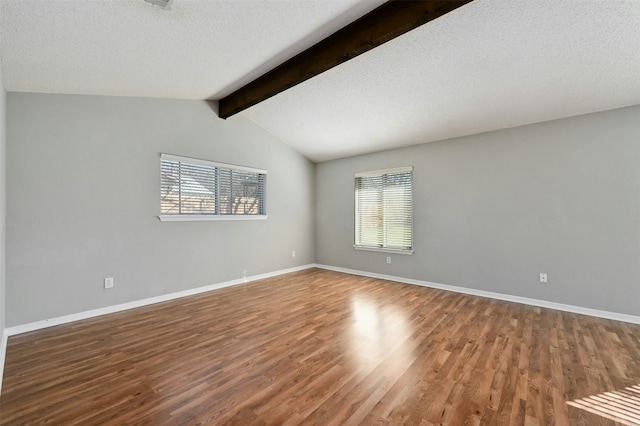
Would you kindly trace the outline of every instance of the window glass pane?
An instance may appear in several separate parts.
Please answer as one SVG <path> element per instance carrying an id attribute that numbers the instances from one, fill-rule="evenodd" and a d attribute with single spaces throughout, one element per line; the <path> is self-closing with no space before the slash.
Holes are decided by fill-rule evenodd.
<path id="1" fill-rule="evenodd" d="M 180 179 L 179 162 L 171 161 L 161 161 L 161 214 L 178 214 L 180 211 L 180 189 L 179 185 Z"/>
<path id="2" fill-rule="evenodd" d="M 216 177 L 216 169 L 197 165 L 181 163 L 180 188 L 181 214 L 215 214 L 216 201 L 215 197 Z"/>
<path id="3" fill-rule="evenodd" d="M 216 202 L 215 193 L 216 183 L 216 168 L 173 161 L 161 161 L 161 214 L 216 214 Z"/>
<path id="4" fill-rule="evenodd" d="M 220 169 L 220 192 L 221 214 L 238 215 L 255 215 L 264 214 L 264 175 L 240 170 L 226 169 Z"/>
<path id="5" fill-rule="evenodd" d="M 413 221 L 412 208 L 412 170 L 403 170 L 398 172 L 386 171 L 367 173 L 356 176 L 356 228 L 355 243 L 357 247 L 394 249 L 401 250 L 412 250 Z"/>

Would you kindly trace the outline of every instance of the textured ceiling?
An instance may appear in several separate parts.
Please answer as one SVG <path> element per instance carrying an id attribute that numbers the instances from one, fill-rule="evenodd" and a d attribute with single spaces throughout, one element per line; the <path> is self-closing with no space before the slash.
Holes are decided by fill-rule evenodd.
<path id="1" fill-rule="evenodd" d="M 636 0 L 477 0 L 451 13 L 276 96 L 241 113 L 311 159 L 319 161 L 627 106 L 640 104 L 640 1 Z M 140 0 L 0 0 L 0 48 L 6 91 L 93 94 L 217 100 L 381 4 L 383 0 L 372 1 L 284 0 L 175 0 L 169 12 Z"/>
<path id="2" fill-rule="evenodd" d="M 140 0 L 0 0 L 3 69 L 6 89 L 12 91 L 91 94 L 197 99 L 220 98 L 374 8 L 381 2 L 336 1 L 212 0 L 174 0 L 170 10 L 165 10 Z"/>

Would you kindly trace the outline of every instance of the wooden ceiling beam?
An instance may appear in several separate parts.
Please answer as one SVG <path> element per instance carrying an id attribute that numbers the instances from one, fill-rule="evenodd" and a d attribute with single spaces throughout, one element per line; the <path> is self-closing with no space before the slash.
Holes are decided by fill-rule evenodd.
<path id="1" fill-rule="evenodd" d="M 391 0 L 377 8 L 270 71 L 227 96 L 219 100 L 219 116 L 225 119 L 317 75 L 441 16 L 473 0 L 445 0 L 441 1 L 429 0 L 417 1 Z"/>

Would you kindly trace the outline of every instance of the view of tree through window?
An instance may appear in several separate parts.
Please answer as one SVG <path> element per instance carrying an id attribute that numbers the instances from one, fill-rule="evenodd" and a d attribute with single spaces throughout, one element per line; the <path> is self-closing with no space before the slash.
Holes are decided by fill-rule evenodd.
<path id="1" fill-rule="evenodd" d="M 200 160 L 185 158 L 163 154 L 161 160 L 161 215 L 266 215 L 265 194 L 266 172 L 237 166 L 231 166 Z"/>

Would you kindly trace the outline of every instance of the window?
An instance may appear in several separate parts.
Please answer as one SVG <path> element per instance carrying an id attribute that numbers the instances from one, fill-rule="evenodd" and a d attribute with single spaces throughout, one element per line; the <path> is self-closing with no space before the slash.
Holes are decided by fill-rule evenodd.
<path id="1" fill-rule="evenodd" d="M 266 219 L 266 171 L 247 167 L 230 165 L 166 154 L 161 154 L 161 220 L 205 220 L 228 219 Z"/>
<path id="2" fill-rule="evenodd" d="M 369 250 L 391 251 L 408 254 L 413 253 L 413 223 L 412 176 L 413 166 L 359 173 L 355 175 L 355 248 Z"/>

